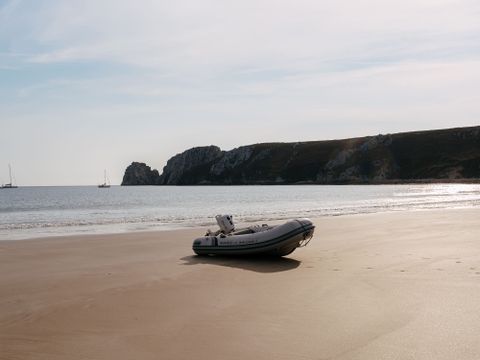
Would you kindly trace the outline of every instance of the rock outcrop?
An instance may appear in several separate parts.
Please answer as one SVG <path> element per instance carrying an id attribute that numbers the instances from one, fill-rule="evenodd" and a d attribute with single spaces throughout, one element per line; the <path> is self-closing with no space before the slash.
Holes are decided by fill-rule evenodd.
<path id="1" fill-rule="evenodd" d="M 126 170 L 123 178 L 122 185 L 156 185 L 160 184 L 160 176 L 157 170 L 153 170 L 148 166 L 144 163 L 132 162 L 132 164 L 128 166 Z"/>
<path id="2" fill-rule="evenodd" d="M 134 163 L 126 169 L 123 185 L 191 185 L 210 184 L 214 185 L 237 184 L 296 184 L 307 183 L 326 184 L 381 183 L 423 181 L 452 181 L 465 179 L 480 180 L 480 127 L 462 128 L 392 134 L 340 140 L 290 143 L 269 143 L 244 146 L 228 151 L 223 151 L 214 146 L 192 148 L 171 158 L 164 167 L 162 175 L 143 164 Z"/>

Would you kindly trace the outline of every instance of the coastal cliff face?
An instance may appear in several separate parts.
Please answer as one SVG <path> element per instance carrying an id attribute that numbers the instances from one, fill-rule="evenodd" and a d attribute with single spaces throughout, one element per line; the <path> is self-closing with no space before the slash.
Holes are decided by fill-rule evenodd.
<path id="1" fill-rule="evenodd" d="M 160 184 L 167 185 L 199 184 L 208 183 L 207 175 L 208 175 L 210 168 L 210 164 L 221 158 L 224 153 L 216 146 L 208 146 L 204 147 L 198 147 L 190 149 L 169 159 L 159 179 Z"/>
<path id="2" fill-rule="evenodd" d="M 128 167 L 122 185 L 139 185 L 143 184 L 160 185 L 237 184 L 290 184 L 313 183 L 322 184 L 377 183 L 439 180 L 480 179 L 480 127 L 465 128 L 392 134 L 340 140 L 290 143 L 267 143 L 244 146 L 228 151 L 223 151 L 214 146 L 192 148 L 171 158 L 159 176 L 156 170 L 152 170 L 144 164 L 134 163 Z"/>

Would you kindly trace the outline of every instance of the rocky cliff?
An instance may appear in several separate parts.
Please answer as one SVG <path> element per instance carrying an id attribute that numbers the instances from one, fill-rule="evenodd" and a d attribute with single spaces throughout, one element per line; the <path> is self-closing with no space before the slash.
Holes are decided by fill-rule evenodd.
<path id="1" fill-rule="evenodd" d="M 122 185 L 181 185 L 218 184 L 287 184 L 310 183 L 326 184 L 349 183 L 379 183 L 421 181 L 476 179 L 480 178 L 480 127 L 475 127 L 381 135 L 340 140 L 288 143 L 267 143 L 244 146 L 228 151 L 223 151 L 214 146 L 192 148 L 171 158 L 164 167 L 162 175 L 143 164 L 133 163 L 127 169 Z"/>
<path id="2" fill-rule="evenodd" d="M 169 159 L 159 179 L 159 183 L 166 185 L 197 184 L 208 183 L 208 177 L 203 177 L 210 172 L 211 165 L 222 158 L 225 152 L 223 152 L 216 146 L 207 146 L 205 147 L 198 147 L 190 149 Z"/>
<path id="3" fill-rule="evenodd" d="M 159 180 L 160 176 L 157 170 L 153 170 L 148 166 L 144 163 L 134 162 L 128 166 L 126 170 L 123 178 L 122 185 L 156 185 L 160 184 Z"/>

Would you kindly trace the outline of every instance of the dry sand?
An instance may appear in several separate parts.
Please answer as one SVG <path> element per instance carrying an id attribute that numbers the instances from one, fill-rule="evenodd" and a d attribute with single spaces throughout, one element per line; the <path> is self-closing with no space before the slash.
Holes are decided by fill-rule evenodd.
<path id="1" fill-rule="evenodd" d="M 308 247 L 296 251 L 287 258 L 275 260 L 214 257 L 200 258 L 193 255 L 190 243 L 203 229 L 112 235 L 79 236 L 0 243 L 0 359 L 116 359 L 410 359 L 480 359 L 480 210 L 444 210 L 316 218 L 316 235 Z"/>

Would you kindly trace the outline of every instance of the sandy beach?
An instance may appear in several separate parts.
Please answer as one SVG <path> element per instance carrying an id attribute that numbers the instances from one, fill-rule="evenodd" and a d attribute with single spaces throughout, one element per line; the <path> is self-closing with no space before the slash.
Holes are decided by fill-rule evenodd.
<path id="1" fill-rule="evenodd" d="M 316 218 L 316 234 L 309 245 L 282 259 L 198 257 L 191 252 L 191 240 L 202 233 L 204 229 L 66 237 L 0 242 L 0 359 L 210 359 L 479 359 L 480 353 L 480 209 L 418 211 Z"/>

